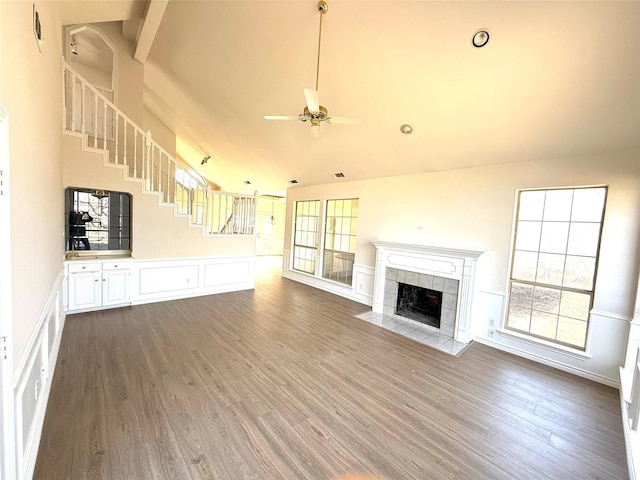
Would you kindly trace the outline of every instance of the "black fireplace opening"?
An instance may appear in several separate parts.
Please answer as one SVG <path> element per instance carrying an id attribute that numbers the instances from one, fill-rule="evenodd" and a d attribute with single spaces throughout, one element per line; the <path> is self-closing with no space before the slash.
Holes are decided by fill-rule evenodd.
<path id="1" fill-rule="evenodd" d="M 417 286 L 402 283 L 398 283 L 398 290 L 396 310 L 396 314 L 440 329 L 442 296 L 442 292 L 440 292 Z"/>

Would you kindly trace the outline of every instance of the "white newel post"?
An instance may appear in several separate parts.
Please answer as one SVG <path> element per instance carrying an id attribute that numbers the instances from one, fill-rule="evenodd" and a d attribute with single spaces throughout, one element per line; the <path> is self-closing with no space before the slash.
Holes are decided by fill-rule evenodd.
<path id="1" fill-rule="evenodd" d="M 384 297 L 387 267 L 413 272 L 427 274 L 451 279 L 458 280 L 457 305 L 454 338 L 459 341 L 466 343 L 470 341 L 471 320 L 476 263 L 478 258 L 483 252 L 479 251 L 455 249 L 378 241 L 372 242 L 376 248 L 376 258 L 372 307 L 372 311 L 376 313 L 383 313 L 384 307 Z"/>

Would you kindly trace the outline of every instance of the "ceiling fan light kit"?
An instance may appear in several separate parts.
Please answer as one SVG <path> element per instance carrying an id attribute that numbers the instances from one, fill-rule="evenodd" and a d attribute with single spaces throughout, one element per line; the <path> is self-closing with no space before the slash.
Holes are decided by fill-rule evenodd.
<path id="1" fill-rule="evenodd" d="M 317 5 L 318 10 L 320 13 L 320 19 L 318 41 L 315 88 L 305 88 L 304 93 L 306 104 L 303 110 L 303 113 L 296 116 L 277 116 L 267 115 L 263 117 L 268 120 L 298 120 L 302 122 L 308 122 L 312 128 L 312 134 L 316 137 L 320 137 L 320 123 L 324 122 L 328 124 L 341 123 L 361 123 L 365 119 L 354 117 L 330 117 L 327 109 L 319 103 L 318 85 L 320 62 L 320 53 L 322 34 L 322 17 L 328 10 L 328 5 L 326 1 L 320 0 Z"/>

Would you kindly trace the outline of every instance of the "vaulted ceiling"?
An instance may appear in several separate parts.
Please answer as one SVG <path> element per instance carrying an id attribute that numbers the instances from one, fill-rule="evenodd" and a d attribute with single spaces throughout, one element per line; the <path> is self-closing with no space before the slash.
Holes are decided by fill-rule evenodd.
<path id="1" fill-rule="evenodd" d="M 320 103 L 332 114 L 365 117 L 363 125 L 321 125 L 322 138 L 314 138 L 308 122 L 264 120 L 263 115 L 298 115 L 305 108 L 304 87 L 315 87 L 319 16 L 316 0 L 292 1 L 171 1 L 166 5 L 145 58 L 145 104 L 178 136 L 178 153 L 211 180 L 229 191 L 276 191 L 289 187 L 289 178 L 306 185 L 554 158 L 640 146 L 640 2 L 479 1 L 465 2 L 328 0 L 329 8 L 324 18 L 319 78 Z M 145 15 L 140 2 L 106 2 L 119 8 L 132 21 Z M 470 38 L 479 28 L 490 32 L 490 42 L 483 48 L 473 48 Z M 402 135 L 400 126 L 406 123 L 413 127 L 412 135 Z M 204 154 L 213 157 L 205 166 L 199 164 Z M 333 178 L 335 172 L 344 172 L 345 179 Z M 96 10 L 105 2 L 89 2 Z"/>

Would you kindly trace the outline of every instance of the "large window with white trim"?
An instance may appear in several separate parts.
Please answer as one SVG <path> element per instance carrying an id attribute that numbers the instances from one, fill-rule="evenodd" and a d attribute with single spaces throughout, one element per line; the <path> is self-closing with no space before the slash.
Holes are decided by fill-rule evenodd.
<path id="1" fill-rule="evenodd" d="M 348 285 L 352 285 L 353 268 L 355 256 L 356 240 L 356 229 L 358 210 L 358 199 L 340 199 L 336 200 L 327 200 L 325 217 L 323 255 L 323 278 L 340 282 Z"/>
<path id="2" fill-rule="evenodd" d="M 540 190 L 523 190 L 518 193 L 517 208 L 512 255 L 507 316 L 505 324 L 506 329 L 526 334 L 543 340 L 585 351 L 589 324 L 589 313 L 592 308 L 602 227 L 607 193 L 607 187 L 584 187 Z"/>
<path id="3" fill-rule="evenodd" d="M 315 274 L 315 268 L 318 243 L 320 204 L 320 200 L 312 200 L 310 201 L 299 201 L 295 202 L 294 228 L 292 257 L 293 257 L 293 269 L 312 274 Z"/>

